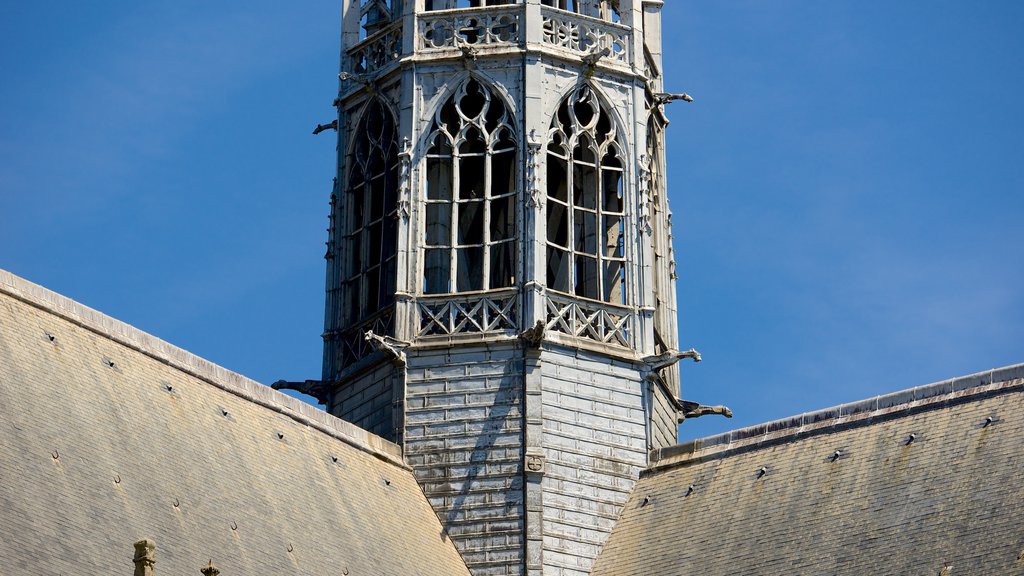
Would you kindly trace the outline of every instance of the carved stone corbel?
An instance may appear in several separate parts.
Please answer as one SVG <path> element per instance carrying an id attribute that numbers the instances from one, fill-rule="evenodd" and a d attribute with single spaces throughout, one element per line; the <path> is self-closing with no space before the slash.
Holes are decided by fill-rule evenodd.
<path id="1" fill-rule="evenodd" d="M 479 51 L 473 46 L 460 40 L 459 36 L 455 35 L 455 46 L 461 51 L 463 63 L 467 70 L 472 70 L 476 68 L 476 63 Z"/>
<path id="2" fill-rule="evenodd" d="M 546 328 L 545 322 L 542 320 L 537 320 L 534 326 L 520 333 L 518 337 L 522 341 L 529 347 L 535 349 L 539 347 L 543 339 Z"/>
<path id="3" fill-rule="evenodd" d="M 611 49 L 607 46 L 601 49 L 597 49 L 597 48 L 581 57 L 581 60 L 584 67 L 583 76 L 587 78 L 591 78 L 598 63 L 601 59 L 610 55 L 611 55 Z"/>

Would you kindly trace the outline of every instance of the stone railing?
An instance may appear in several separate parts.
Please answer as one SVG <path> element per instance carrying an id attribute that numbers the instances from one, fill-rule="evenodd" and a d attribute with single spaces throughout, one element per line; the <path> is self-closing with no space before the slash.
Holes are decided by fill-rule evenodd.
<path id="1" fill-rule="evenodd" d="M 632 311 L 626 307 L 575 298 L 565 295 L 548 292 L 546 298 L 547 317 L 546 326 L 547 330 L 579 338 L 588 339 L 603 343 L 631 347 Z"/>
<path id="2" fill-rule="evenodd" d="M 571 51 L 580 54 L 590 54 L 607 49 L 608 53 L 605 57 L 612 61 L 631 65 L 631 52 L 630 48 L 631 30 L 626 26 L 550 7 L 544 6 L 542 10 L 544 44 Z"/>
<path id="3" fill-rule="evenodd" d="M 447 336 L 456 334 L 513 331 L 517 331 L 518 321 L 518 295 L 515 289 L 468 294 L 437 296 L 425 296 L 418 299 L 418 336 Z"/>
<path id="4" fill-rule="evenodd" d="M 398 21 L 368 37 L 348 50 L 349 62 L 349 72 L 359 75 L 370 74 L 385 67 L 392 62 L 400 58 L 402 51 L 402 22 Z"/>
<path id="5" fill-rule="evenodd" d="M 425 50 L 502 45 L 520 45 L 523 26 L 523 5 L 514 4 L 506 6 L 448 10 L 429 12 L 419 15 L 419 40 L 421 49 Z"/>

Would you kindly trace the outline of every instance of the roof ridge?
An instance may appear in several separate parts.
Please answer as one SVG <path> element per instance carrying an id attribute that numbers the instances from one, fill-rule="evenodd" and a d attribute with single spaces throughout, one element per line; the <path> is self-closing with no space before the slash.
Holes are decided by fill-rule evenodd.
<path id="1" fill-rule="evenodd" d="M 992 369 L 851 402 L 746 427 L 698 439 L 653 451 L 651 455 L 652 464 L 646 471 L 654 471 L 699 459 L 703 456 L 725 452 L 795 435 L 842 425 L 851 425 L 862 421 L 867 422 L 876 417 L 892 417 L 953 400 L 965 401 L 975 396 L 996 393 L 1024 385 L 1024 363 Z"/>
<path id="2" fill-rule="evenodd" d="M 381 459 L 405 469 L 409 469 L 402 459 L 401 448 L 397 445 L 324 411 L 182 349 L 141 330 L 0 268 L 0 293 L 4 294 L 62 318 L 105 338 L 117 342 L 241 398 L 279 413 Z"/>

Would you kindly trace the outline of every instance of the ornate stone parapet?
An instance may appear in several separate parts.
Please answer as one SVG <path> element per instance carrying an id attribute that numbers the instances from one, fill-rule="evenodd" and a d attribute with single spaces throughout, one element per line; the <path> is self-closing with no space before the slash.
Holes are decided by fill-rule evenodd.
<path id="1" fill-rule="evenodd" d="M 475 47 L 505 45 L 517 46 L 521 43 L 523 23 L 523 5 L 511 5 L 504 7 L 491 7 L 435 11 L 419 15 L 419 45 L 421 51 L 468 47 Z"/>
<path id="2" fill-rule="evenodd" d="M 366 38 L 348 50 L 349 62 L 348 71 L 357 75 L 368 75 L 377 72 L 400 58 L 402 51 L 402 22 L 398 21 Z"/>
<path id="3" fill-rule="evenodd" d="M 632 31 L 627 26 L 550 7 L 544 5 L 542 9 L 543 31 L 543 44 L 580 55 L 595 54 L 607 50 L 603 57 L 615 62 L 632 65 L 632 58 L 630 46 Z"/>

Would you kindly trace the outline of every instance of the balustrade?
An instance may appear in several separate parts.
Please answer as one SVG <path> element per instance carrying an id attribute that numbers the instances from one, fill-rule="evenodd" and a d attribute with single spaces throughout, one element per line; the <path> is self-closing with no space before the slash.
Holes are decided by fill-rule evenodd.
<path id="1" fill-rule="evenodd" d="M 542 10 L 543 28 L 543 42 L 558 48 L 582 54 L 589 54 L 607 49 L 606 57 L 613 61 L 630 64 L 630 45 L 631 29 L 626 26 L 545 6 Z"/>
<path id="2" fill-rule="evenodd" d="M 508 331 L 517 331 L 518 297 L 515 289 L 483 293 L 463 294 L 440 297 L 421 297 L 418 301 L 419 324 L 419 336 L 446 335 Z"/>
<path id="3" fill-rule="evenodd" d="M 629 308 L 564 296 L 549 292 L 546 297 L 547 319 L 546 328 L 551 331 L 579 338 L 588 339 L 603 343 L 623 346 L 627 347 L 631 346 L 631 326 L 632 312 Z"/>
<path id="4" fill-rule="evenodd" d="M 429 12 L 419 17 L 421 47 L 425 50 L 452 48 L 467 46 L 518 45 L 521 39 L 523 5 L 510 5 L 505 7 L 487 7 Z"/>
<path id="5" fill-rule="evenodd" d="M 349 59 L 349 71 L 355 74 L 362 75 L 373 73 L 385 67 L 392 62 L 398 60 L 402 52 L 402 27 L 400 21 L 395 23 L 363 40 L 348 51 Z"/>

